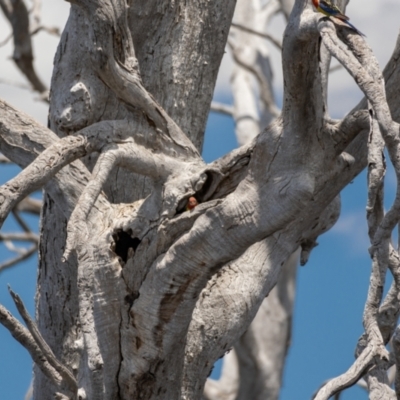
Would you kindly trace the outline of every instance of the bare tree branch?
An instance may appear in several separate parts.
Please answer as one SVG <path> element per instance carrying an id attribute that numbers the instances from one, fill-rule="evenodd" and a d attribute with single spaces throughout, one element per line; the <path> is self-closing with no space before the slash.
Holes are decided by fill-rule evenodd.
<path id="1" fill-rule="evenodd" d="M 31 86 L 28 85 L 23 83 L 12 81 L 2 78 L 0 80 L 0 84 L 3 84 L 11 86 L 22 89 L 27 90 L 31 90 Z"/>
<path id="2" fill-rule="evenodd" d="M 38 248 L 36 244 L 27 249 L 22 251 L 19 255 L 14 258 L 7 260 L 0 264 L 0 272 L 4 271 L 4 270 L 13 266 L 25 260 L 31 256 L 36 253 L 37 249 Z"/>
<path id="3" fill-rule="evenodd" d="M 29 30 L 29 18 L 28 11 L 23 1 L 24 0 L 16 0 L 11 2 L 10 0 L 0 0 L 0 6 L 11 25 L 13 30 L 14 46 L 14 50 L 13 59 L 18 67 L 28 80 L 35 91 L 42 93 L 48 90 L 37 75 L 33 65 L 33 55 L 31 41 L 31 36 Z"/>
<path id="4" fill-rule="evenodd" d="M 26 241 L 38 243 L 39 240 L 38 235 L 32 233 L 28 233 L 24 232 L 26 233 L 0 233 L 0 241 L 12 240 L 17 241 Z"/>
<path id="5" fill-rule="evenodd" d="M 268 40 L 273 44 L 280 50 L 282 49 L 282 45 L 281 41 L 275 38 L 271 35 L 267 33 L 265 33 L 259 32 L 247 27 L 233 22 L 232 25 L 234 27 L 244 31 L 245 32 L 264 38 Z"/>
<path id="6" fill-rule="evenodd" d="M 344 67 L 340 64 L 337 64 L 337 65 L 330 67 L 329 72 L 330 73 L 332 73 L 342 69 Z"/>
<path id="7" fill-rule="evenodd" d="M 31 11 L 33 23 L 32 26 L 32 30 L 38 29 L 36 28 L 40 26 L 41 18 L 41 11 L 42 1 L 40 0 L 32 0 L 33 5 Z"/>
<path id="8" fill-rule="evenodd" d="M 31 34 L 32 36 L 40 32 L 40 31 L 44 31 L 49 34 L 58 37 L 60 37 L 60 31 L 58 27 L 49 27 L 40 25 L 31 31 Z"/>
<path id="9" fill-rule="evenodd" d="M 262 101 L 267 109 L 271 111 L 272 115 L 276 117 L 279 115 L 279 111 L 274 101 L 273 96 L 270 89 L 270 82 L 265 78 L 264 74 L 259 65 L 253 65 L 246 62 L 244 58 L 240 56 L 235 46 L 235 42 L 231 40 L 228 40 L 228 44 L 232 52 L 232 56 L 234 60 L 238 65 L 252 73 L 257 80 L 260 86 L 260 94 Z"/>
<path id="10" fill-rule="evenodd" d="M 45 375 L 58 387 L 60 387 L 62 383 L 62 378 L 58 372 L 50 364 L 30 333 L 7 309 L 0 305 L 0 322 L 11 334 L 30 354 L 33 360 L 40 368 Z"/>
<path id="11" fill-rule="evenodd" d="M 213 101 L 211 105 L 211 111 L 214 112 L 225 114 L 231 116 L 233 115 L 233 106 L 220 103 L 218 103 Z"/>
<path id="12" fill-rule="evenodd" d="M 19 214 L 17 213 L 20 212 L 26 212 L 35 215 L 39 215 L 40 213 L 41 208 L 42 204 L 42 200 L 40 200 L 30 197 L 25 197 L 24 199 L 20 201 L 14 209 L 15 211 L 14 216 L 18 219 Z"/>
<path id="13" fill-rule="evenodd" d="M 232 400 L 237 397 L 240 381 L 238 361 L 236 353 L 234 349 L 232 349 L 224 356 L 220 380 L 207 379 L 207 381 L 204 390 L 204 395 L 205 400 Z"/>
<path id="14" fill-rule="evenodd" d="M 77 390 L 77 383 L 75 378 L 71 372 L 61 363 L 57 360 L 53 352 L 43 338 L 38 329 L 35 323 L 30 316 L 23 303 L 19 295 L 12 291 L 9 286 L 9 292 L 21 316 L 25 322 L 31 335 L 36 343 L 51 366 L 58 372 L 65 382 L 66 387 L 74 394 Z"/>
<path id="15" fill-rule="evenodd" d="M 0 42 L 0 47 L 1 47 L 7 44 L 13 37 L 12 33 L 10 34 L 4 39 L 2 39 L 4 40 Z"/>

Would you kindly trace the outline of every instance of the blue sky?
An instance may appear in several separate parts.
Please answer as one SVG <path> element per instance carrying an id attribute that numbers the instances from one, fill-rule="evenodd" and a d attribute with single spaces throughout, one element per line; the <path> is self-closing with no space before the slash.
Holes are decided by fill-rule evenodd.
<path id="1" fill-rule="evenodd" d="M 304 267 L 299 268 L 292 342 L 289 353 L 281 399 L 286 400 L 308 399 L 323 381 L 342 373 L 351 365 L 356 342 L 362 331 L 362 312 L 366 297 L 371 266 L 368 250 L 365 215 L 366 193 L 366 176 L 364 172 L 342 192 L 342 214 L 334 228 L 319 239 L 319 245 L 313 252 L 309 263 Z M 353 23 L 367 35 L 367 40 L 373 48 L 382 67 L 390 57 L 399 27 L 400 3 L 396 0 L 378 0 L 367 2 L 363 0 L 353 0 L 347 10 Z M 31 362 L 28 353 L 14 341 L 5 329 L 0 327 L 0 392 L 3 399 L 22 399 L 29 385 L 31 377 Z M 20 294 L 33 316 L 37 260 L 32 259 L 0 274 L 0 302 L 17 315 L 7 291 L 7 283 Z M 229 117 L 212 114 L 208 122 L 204 148 L 205 161 L 211 161 L 236 147 L 233 122 Z M 339 119 L 361 99 L 361 94 L 344 70 L 333 73 L 330 85 L 329 103 L 332 116 Z M 35 95 L 14 87 L 0 83 L 0 96 L 45 124 L 47 117 L 47 109 L 41 102 L 35 101 Z M 42 78 L 49 82 L 53 57 L 57 39 L 40 32 L 34 42 L 37 49 L 46 48 L 47 52 L 36 62 Z M 63 26 L 69 5 L 61 0 L 43 0 L 44 20 L 49 25 Z M 216 91 L 216 100 L 231 103 L 229 84 L 231 63 L 227 54 L 221 69 Z M 11 53 L 11 45 L 0 48 L 0 78 L 6 77 L 13 81 L 23 82 L 23 79 L 8 58 Z M 272 49 L 277 99 L 281 98 L 282 81 L 279 53 Z M 359 400 L 367 398 L 366 392 L 356 387 L 344 392 L 343 400 Z M 1 167 L 0 184 L 16 174 L 15 167 Z M 393 198 L 395 181 L 391 172 L 387 179 L 387 198 Z M 0 41 L 9 34 L 8 26 L 0 16 Z M 277 17 L 270 31 L 282 32 L 283 20 Z M 7 221 L 3 229 L 8 232 L 14 229 L 13 221 Z M 0 244 L 0 262 L 7 257 L 4 246 Z M 37 232 L 38 222 L 32 217 L 29 221 Z"/>

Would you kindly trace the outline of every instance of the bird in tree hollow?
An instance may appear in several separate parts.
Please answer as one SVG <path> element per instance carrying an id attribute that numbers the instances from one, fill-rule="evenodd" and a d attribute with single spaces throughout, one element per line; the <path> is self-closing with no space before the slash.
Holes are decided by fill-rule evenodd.
<path id="1" fill-rule="evenodd" d="M 362 36 L 366 36 L 357 29 L 354 25 L 349 22 L 349 17 L 342 13 L 342 11 L 335 5 L 331 1 L 327 0 L 312 0 L 312 2 L 317 11 L 329 17 L 333 17 L 338 19 L 349 26 L 353 31 Z"/>
<path id="2" fill-rule="evenodd" d="M 196 198 L 192 196 L 190 197 L 189 198 L 186 207 L 186 211 L 189 211 L 193 209 L 199 204 Z"/>

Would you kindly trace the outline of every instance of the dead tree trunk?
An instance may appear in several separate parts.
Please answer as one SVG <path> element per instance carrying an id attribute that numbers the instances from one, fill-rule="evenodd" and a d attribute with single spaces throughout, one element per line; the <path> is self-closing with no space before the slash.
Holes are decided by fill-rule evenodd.
<path id="1" fill-rule="evenodd" d="M 46 189 L 42 214 L 40 256 L 37 296 L 37 318 L 40 334 L 32 326 L 18 335 L 36 360 L 34 394 L 37 399 L 57 398 L 80 399 L 201 399 L 207 376 L 215 361 L 234 345 L 248 327 L 260 305 L 276 283 L 283 264 L 300 245 L 307 250 L 317 235 L 331 225 L 338 212 L 337 194 L 367 165 L 367 133 L 379 129 L 398 172 L 398 97 L 389 90 L 386 100 L 381 77 L 366 42 L 352 31 L 315 13 L 306 0 L 297 0 L 286 29 L 283 44 L 284 101 L 281 115 L 250 143 L 207 166 L 199 154 L 216 76 L 234 9 L 235 1 L 169 2 L 150 0 L 142 5 L 122 0 L 75 0 L 55 60 L 50 99 L 50 131 L 1 101 L 0 105 L 0 151 L 26 169 L 1 188 L 0 197 L 0 223 L 17 202 L 39 186 Z M 338 385 L 345 387 L 375 361 L 378 371 L 384 370 L 387 357 L 378 324 L 382 267 L 388 248 L 387 232 L 396 220 L 397 202 L 393 212 L 371 224 L 375 267 L 365 315 L 366 345 L 360 349 L 357 374 Z M 327 119 L 325 70 L 320 53 L 321 44 L 347 68 L 368 98 L 340 122 Z M 391 62 L 386 83 L 389 88 L 399 86 L 398 46 Z M 18 324 L 2 308 L 0 314 L 11 331 L 17 332 Z M 192 195 L 200 204 L 188 212 L 185 206 Z M 371 385 L 384 384 L 377 374 L 369 377 Z M 334 381 L 321 397 L 339 390 Z M 391 117 L 388 104 L 396 108 Z M 397 264 L 391 271 L 397 277 Z"/>

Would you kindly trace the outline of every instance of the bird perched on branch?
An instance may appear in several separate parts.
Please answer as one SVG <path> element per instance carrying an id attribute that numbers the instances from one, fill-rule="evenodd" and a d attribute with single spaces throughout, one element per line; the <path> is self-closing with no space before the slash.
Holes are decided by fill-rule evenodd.
<path id="1" fill-rule="evenodd" d="M 330 1 L 328 0 L 312 0 L 312 2 L 316 10 L 329 17 L 333 17 L 338 19 L 345 23 L 346 24 L 354 31 L 360 35 L 365 36 L 364 34 L 357 29 L 354 25 L 349 22 L 349 17 L 348 17 L 344 14 L 342 12 L 337 6 Z"/>

